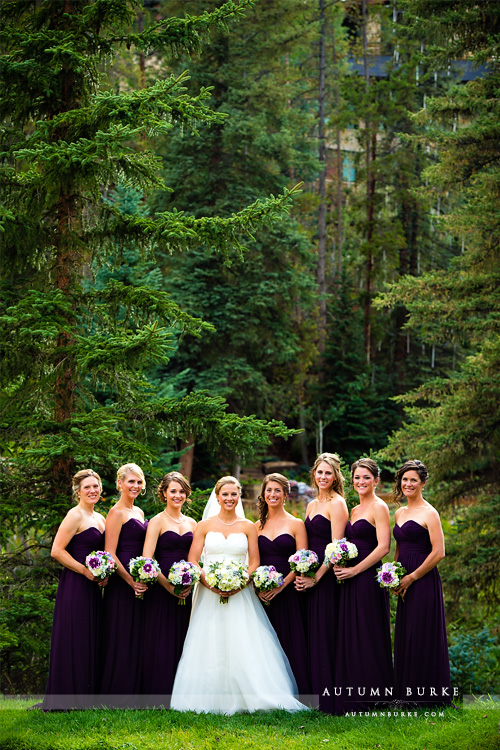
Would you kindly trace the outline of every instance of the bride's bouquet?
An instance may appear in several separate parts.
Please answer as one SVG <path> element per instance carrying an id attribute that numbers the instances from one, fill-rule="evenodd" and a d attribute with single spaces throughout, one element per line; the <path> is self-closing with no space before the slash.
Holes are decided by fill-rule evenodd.
<path id="1" fill-rule="evenodd" d="M 266 592 L 279 587 L 283 584 L 283 575 L 272 565 L 261 565 L 252 573 L 251 577 L 254 583 L 255 588 L 259 591 Z M 270 606 L 270 601 L 264 601 L 263 603 L 267 606 Z"/>
<path id="2" fill-rule="evenodd" d="M 85 567 L 92 573 L 94 577 L 100 580 L 103 580 L 115 572 L 117 567 L 114 558 L 107 552 L 98 550 L 90 553 L 85 559 Z"/>
<path id="3" fill-rule="evenodd" d="M 143 583 L 150 585 L 156 582 L 161 571 L 160 566 L 155 559 L 140 556 L 131 559 L 129 563 L 129 571 L 134 581 Z M 143 594 L 136 594 L 136 598 L 141 599 L 143 598 Z"/>
<path id="4" fill-rule="evenodd" d="M 192 563 L 182 560 L 172 564 L 167 579 L 174 587 L 174 592 L 177 597 L 185 586 L 193 585 L 200 580 L 200 571 L 198 567 Z M 178 598 L 178 605 L 185 605 L 186 601 L 184 598 Z"/>
<path id="5" fill-rule="evenodd" d="M 305 549 L 300 549 L 290 556 L 288 561 L 289 561 L 291 570 L 302 576 L 310 577 L 314 577 L 314 572 L 319 566 L 319 560 L 317 555 L 314 551 Z"/>
<path id="6" fill-rule="evenodd" d="M 382 588 L 394 589 L 398 587 L 401 579 L 407 572 L 400 562 L 387 562 L 382 564 L 377 570 L 376 580 Z"/>
<path id="7" fill-rule="evenodd" d="M 247 567 L 240 563 L 229 560 L 223 560 L 212 563 L 206 576 L 206 582 L 212 588 L 216 588 L 222 591 L 230 591 L 244 588 L 248 582 L 249 578 Z M 220 596 L 219 600 L 221 604 L 228 604 L 229 597 Z"/>
<path id="8" fill-rule="evenodd" d="M 331 563 L 335 565 L 341 565 L 349 560 L 356 558 L 358 555 L 358 550 L 355 544 L 349 541 L 345 538 L 334 540 L 326 546 L 324 564 L 327 565 Z M 338 579 L 337 579 L 338 584 L 344 582 Z"/>

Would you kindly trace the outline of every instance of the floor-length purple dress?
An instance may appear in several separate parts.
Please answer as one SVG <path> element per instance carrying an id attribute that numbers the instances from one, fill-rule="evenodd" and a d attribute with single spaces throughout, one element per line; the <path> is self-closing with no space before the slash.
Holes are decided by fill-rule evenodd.
<path id="1" fill-rule="evenodd" d="M 91 707 L 98 689 L 100 660 L 100 644 L 102 613 L 101 588 L 81 574 L 64 567 L 61 574 L 55 602 L 52 631 L 48 681 L 44 700 L 40 707 L 44 710 L 54 710 L 81 709 Z M 104 534 L 93 526 L 73 536 L 66 548 L 67 552 L 80 563 L 84 564 L 86 557 L 92 552 L 103 548 Z"/>
<path id="2" fill-rule="evenodd" d="M 141 691 L 142 654 L 144 643 L 143 633 L 145 600 L 136 597 L 133 588 L 116 573 L 111 577 L 106 589 L 104 599 L 104 659 L 101 692 L 104 704 L 109 706 L 124 707 L 138 706 L 140 702 L 135 698 Z M 116 551 L 116 555 L 127 570 L 130 559 L 142 555 L 148 521 L 142 522 L 136 518 L 131 518 L 122 525 Z"/>
<path id="3" fill-rule="evenodd" d="M 334 713 L 334 689 L 336 645 L 338 621 L 338 608 L 340 589 L 332 570 L 328 570 L 317 585 L 305 592 L 308 647 L 311 681 L 311 694 L 319 697 L 319 710 L 329 713 Z M 318 514 L 311 519 L 307 517 L 305 523 L 309 541 L 308 545 L 318 556 L 319 562 L 323 564 L 325 547 L 331 540 L 331 523 L 325 516 Z"/>
<path id="4" fill-rule="evenodd" d="M 395 691 L 398 699 L 417 706 L 445 705 L 451 703 L 451 687 L 445 616 L 441 582 L 437 567 L 435 567 L 408 587 L 404 599 L 399 598 L 396 617 L 394 651 Z M 432 549 L 428 530 L 412 519 L 400 526 L 396 524 L 393 532 L 399 546 L 398 560 L 410 574 L 421 565 Z"/>
<path id="5" fill-rule="evenodd" d="M 390 627 L 389 593 L 376 582 L 376 568 L 382 563 L 378 560 L 374 565 L 339 585 L 340 593 L 336 662 L 335 695 L 335 713 L 342 715 L 349 711 L 366 711 L 393 700 L 393 672 Z M 367 519 L 360 519 L 353 524 L 348 522 L 345 533 L 348 540 L 356 545 L 359 555 L 351 561 L 353 566 L 365 559 L 377 546 L 376 528 Z"/>
<path id="6" fill-rule="evenodd" d="M 269 605 L 264 605 L 264 610 L 276 632 L 281 645 L 290 663 L 297 685 L 299 693 L 304 696 L 311 694 L 310 684 L 307 643 L 305 628 L 305 597 L 297 592 L 292 582 L 273 598 Z M 285 533 L 278 535 L 273 541 L 263 535 L 259 535 L 258 540 L 261 565 L 273 565 L 285 578 L 290 572 L 289 557 L 296 552 L 296 541 L 292 535 Z"/>
<path id="7" fill-rule="evenodd" d="M 147 705 L 169 707 L 173 684 L 178 663 L 181 657 L 185 638 L 189 624 L 191 611 L 192 595 L 184 600 L 184 604 L 180 604 L 181 600 L 170 593 L 157 583 L 145 595 L 145 609 L 144 642 L 146 646 L 143 653 L 142 676 L 142 692 L 146 697 Z M 159 535 L 154 556 L 161 568 L 163 574 L 168 577 L 172 564 L 187 559 L 194 534 L 189 531 L 182 535 L 170 530 Z"/>

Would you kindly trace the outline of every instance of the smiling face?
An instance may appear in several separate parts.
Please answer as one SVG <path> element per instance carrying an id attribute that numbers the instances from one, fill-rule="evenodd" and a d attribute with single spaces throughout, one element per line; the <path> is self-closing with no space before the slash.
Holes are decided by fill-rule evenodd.
<path id="1" fill-rule="evenodd" d="M 218 501 L 222 509 L 230 512 L 235 510 L 240 496 L 240 489 L 237 485 L 230 483 L 226 483 L 219 490 L 217 496 Z"/>
<path id="2" fill-rule="evenodd" d="M 187 498 L 186 491 L 179 482 L 173 480 L 168 483 L 168 487 L 162 491 L 168 508 L 172 510 L 180 510 Z"/>
<path id="3" fill-rule="evenodd" d="M 77 493 L 79 500 L 94 505 L 98 502 L 100 498 L 101 488 L 99 480 L 95 476 L 90 476 L 85 478 L 81 481 L 79 489 Z"/>
<path id="4" fill-rule="evenodd" d="M 264 494 L 264 499 L 269 507 L 278 507 L 283 505 L 286 499 L 284 488 L 276 481 L 271 480 L 266 483 Z"/>
<path id="5" fill-rule="evenodd" d="M 409 499 L 412 499 L 420 496 L 425 485 L 416 470 L 408 470 L 401 476 L 401 489 L 405 497 Z"/>
<path id="6" fill-rule="evenodd" d="M 123 496 L 134 501 L 135 499 L 140 493 L 144 486 L 144 481 L 142 477 L 134 473 L 128 473 L 124 479 L 119 479 L 117 483 L 120 490 Z"/>
<path id="7" fill-rule="evenodd" d="M 332 487 L 334 480 L 334 472 L 332 467 L 325 461 L 321 461 L 316 468 L 314 475 L 315 480 L 318 487 L 320 491 L 326 492 Z"/>
<path id="8" fill-rule="evenodd" d="M 352 478 L 354 489 L 361 496 L 366 496 L 373 493 L 378 483 L 378 478 L 375 478 L 371 472 L 365 467 L 359 466 L 354 472 Z"/>

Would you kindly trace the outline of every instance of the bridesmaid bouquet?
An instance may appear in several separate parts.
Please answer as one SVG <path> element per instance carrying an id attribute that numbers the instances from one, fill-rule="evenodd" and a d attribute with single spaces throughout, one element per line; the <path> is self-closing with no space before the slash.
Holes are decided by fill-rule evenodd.
<path id="1" fill-rule="evenodd" d="M 211 588 L 216 588 L 222 591 L 229 591 L 244 588 L 248 582 L 249 577 L 247 568 L 243 564 L 228 560 L 223 560 L 212 563 L 206 576 L 206 581 Z M 219 600 L 221 604 L 228 604 L 228 597 L 220 596 Z"/>
<path id="2" fill-rule="evenodd" d="M 192 563 L 182 560 L 172 564 L 167 579 L 174 587 L 174 594 L 179 595 L 184 587 L 191 585 L 199 581 L 201 573 L 198 567 Z M 178 605 L 186 605 L 186 600 L 182 598 L 178 598 Z"/>
<path id="3" fill-rule="evenodd" d="M 324 564 L 327 565 L 331 563 L 335 565 L 340 565 L 358 556 L 358 549 L 354 543 L 350 542 L 345 538 L 334 540 L 326 546 Z M 337 579 L 338 584 L 344 582 L 338 579 Z"/>
<path id="4" fill-rule="evenodd" d="M 376 580 L 382 588 L 394 589 L 398 587 L 401 579 L 407 572 L 400 562 L 387 562 L 377 569 Z"/>
<path id="5" fill-rule="evenodd" d="M 108 553 L 104 551 L 94 551 L 85 558 L 85 567 L 92 573 L 94 577 L 102 581 L 116 571 L 116 563 L 113 557 Z"/>
<path id="6" fill-rule="evenodd" d="M 129 571 L 134 581 L 143 583 L 150 585 L 156 582 L 161 571 L 160 566 L 155 559 L 139 556 L 130 560 L 129 565 Z M 142 599 L 144 594 L 136 594 L 137 598 Z"/>
<path id="7" fill-rule="evenodd" d="M 308 577 L 314 577 L 314 572 L 319 566 L 319 559 L 314 551 L 305 549 L 300 549 L 290 556 L 288 560 L 292 571 L 297 573 L 300 575 Z"/>
<path id="8" fill-rule="evenodd" d="M 252 573 L 251 577 L 257 590 L 266 592 L 279 587 L 283 584 L 283 575 L 279 572 L 276 569 L 273 565 L 261 565 Z M 269 606 L 271 602 L 267 601 L 263 601 L 264 605 Z"/>

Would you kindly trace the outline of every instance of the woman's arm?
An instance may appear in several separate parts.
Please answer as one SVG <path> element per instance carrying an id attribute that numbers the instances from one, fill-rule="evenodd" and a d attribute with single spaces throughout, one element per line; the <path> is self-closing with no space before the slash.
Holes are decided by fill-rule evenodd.
<path id="1" fill-rule="evenodd" d="M 439 515 L 434 509 L 428 511 L 425 516 L 425 520 L 429 533 L 432 550 L 419 567 L 411 573 L 406 575 L 402 578 L 399 586 L 395 591 L 396 595 L 400 595 L 403 599 L 409 586 L 417 580 L 421 578 L 436 566 L 445 556 L 445 549 L 444 536 Z"/>
<path id="2" fill-rule="evenodd" d="M 377 563 L 390 551 L 390 516 L 388 508 L 385 503 L 382 505 L 377 504 L 374 509 L 374 517 L 377 539 L 377 545 L 369 555 L 357 564 L 351 567 L 334 566 L 334 572 L 338 580 L 346 580 L 355 576 Z"/>
<path id="3" fill-rule="evenodd" d="M 65 567 L 84 576 L 89 580 L 95 582 L 96 580 L 91 571 L 86 568 L 84 564 L 80 563 L 72 557 L 66 548 L 69 543 L 78 530 L 81 520 L 81 516 L 77 508 L 71 509 L 63 520 L 55 536 L 51 550 L 51 556 L 59 562 Z"/>
<path id="4" fill-rule="evenodd" d="M 115 559 L 117 566 L 117 571 L 121 578 L 134 589 L 135 594 L 143 594 L 147 589 L 147 585 L 139 582 L 135 582 L 129 572 L 125 568 L 117 556 L 117 549 L 119 537 L 125 519 L 125 515 L 122 511 L 112 508 L 109 513 L 106 520 L 105 535 L 105 549 Z"/>
<path id="5" fill-rule="evenodd" d="M 248 571 L 250 577 L 260 564 L 260 555 L 258 545 L 258 537 L 257 530 L 254 524 L 248 521 L 248 528 L 246 532 L 248 541 L 248 556 L 249 562 Z"/>

